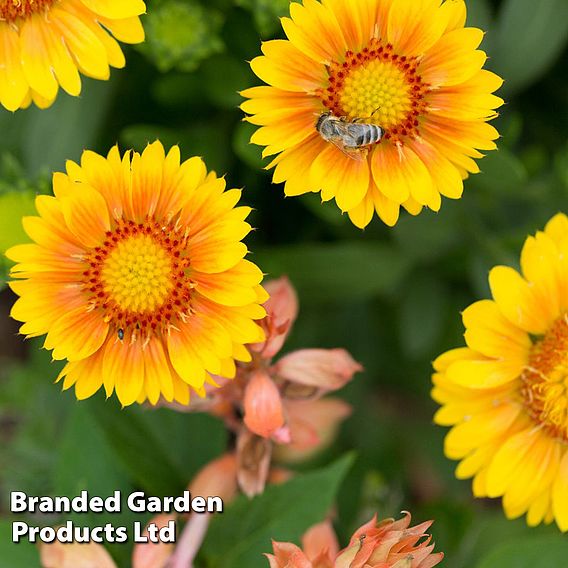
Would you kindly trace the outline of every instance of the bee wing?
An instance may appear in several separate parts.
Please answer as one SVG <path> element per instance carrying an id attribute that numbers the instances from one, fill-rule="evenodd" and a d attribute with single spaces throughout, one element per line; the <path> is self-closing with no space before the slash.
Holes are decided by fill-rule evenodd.
<path id="1" fill-rule="evenodd" d="M 367 149 L 357 147 L 356 132 L 354 133 L 350 123 L 338 122 L 335 125 L 338 135 L 328 140 L 332 143 L 346 155 L 349 157 L 358 161 L 363 161 L 366 157 L 367 153 Z"/>

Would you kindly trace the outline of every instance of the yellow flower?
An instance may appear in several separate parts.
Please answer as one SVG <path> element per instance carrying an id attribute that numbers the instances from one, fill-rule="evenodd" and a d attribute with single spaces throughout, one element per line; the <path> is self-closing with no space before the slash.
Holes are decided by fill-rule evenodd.
<path id="1" fill-rule="evenodd" d="M 529 526 L 555 521 L 562 531 L 568 531 L 568 217 L 558 213 L 546 226 L 545 230 L 526 240 L 521 256 L 521 274 L 509 267 L 499 266 L 492 269 L 489 278 L 493 299 L 476 302 L 463 312 L 467 347 L 448 351 L 435 361 L 433 398 L 442 405 L 435 418 L 438 424 L 452 427 L 445 440 L 445 454 L 452 459 L 461 460 L 456 472 L 458 478 L 474 477 L 473 490 L 476 497 L 502 497 L 504 510 L 510 519 L 526 514 Z"/>
<path id="2" fill-rule="evenodd" d="M 400 205 L 415 216 L 426 206 L 438 212 L 442 195 L 456 200 L 463 192 L 463 178 L 480 171 L 474 159 L 483 157 L 479 150 L 493 150 L 499 133 L 486 122 L 497 115 L 493 110 L 503 104 L 502 99 L 491 94 L 503 83 L 495 74 L 482 69 L 487 55 L 478 49 L 484 33 L 477 28 L 464 28 L 466 8 L 461 0 L 374 0 L 304 0 L 304 4 L 290 3 L 290 18 L 281 19 L 288 39 L 264 42 L 262 46 L 263 55 L 254 59 L 251 66 L 256 75 L 269 85 L 251 88 L 241 93 L 249 99 L 241 105 L 250 122 L 260 126 L 250 141 L 264 147 L 263 156 L 276 156 L 266 169 L 275 167 L 273 183 L 285 182 L 284 193 L 291 196 L 320 191 L 323 202 L 335 198 L 338 208 L 347 212 L 355 225 L 364 228 L 375 213 L 391 227 L 398 221 Z M 376 124 L 384 131 L 380 141 L 357 150 L 339 149 L 334 143 L 324 140 L 315 127 L 319 118 L 324 112 L 342 120 L 338 127 L 360 129 L 362 123 Z"/>
<path id="3" fill-rule="evenodd" d="M 7 256 L 18 263 L 13 269 L 11 287 L 19 297 L 10 315 L 24 324 L 19 331 L 29 337 L 47 334 L 44 347 L 53 351 L 53 359 L 68 361 L 58 380 L 63 379 L 64 390 L 74 385 L 77 399 L 87 399 L 103 385 L 108 397 L 114 390 L 123 405 L 149 400 L 154 405 L 161 395 L 167 400 L 188 404 L 190 387 L 203 396 L 205 383 L 215 384 L 208 373 L 232 378 L 236 372 L 234 360 L 249 361 L 251 356 L 243 345 L 264 340 L 264 332 L 253 320 L 266 316 L 260 304 L 267 299 L 260 270 L 245 258 L 248 249 L 241 241 L 252 228 L 245 221 L 251 208 L 235 207 L 242 193 L 234 188 L 225 192 L 225 181 L 206 171 L 203 161 L 195 157 L 180 164 L 180 149 L 175 145 L 166 156 L 162 145 L 156 141 L 141 154 L 128 152 L 121 158 L 117 147 L 112 148 L 107 158 L 86 150 L 79 165 L 69 160 L 66 174 L 56 173 L 53 179 L 54 197 L 38 196 L 35 203 L 40 216 L 23 218 L 24 228 L 35 243 L 15 246 L 7 251 Z"/>
<path id="4" fill-rule="evenodd" d="M 60 85 L 69 95 L 78 96 L 81 90 L 80 72 L 87 76 L 106 81 L 111 73 L 109 67 L 122 68 L 125 64 L 125 58 L 119 45 L 112 36 L 125 43 L 138 43 L 144 40 L 144 32 L 138 16 L 146 11 L 145 4 L 142 0 L 0 0 L 0 104 L 12 111 L 29 106 L 32 101 L 40 108 L 46 108 L 54 102 Z"/>

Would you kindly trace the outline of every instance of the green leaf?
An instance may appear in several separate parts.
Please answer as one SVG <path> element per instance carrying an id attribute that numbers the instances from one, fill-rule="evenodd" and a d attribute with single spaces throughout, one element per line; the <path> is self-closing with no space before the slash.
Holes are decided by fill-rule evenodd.
<path id="1" fill-rule="evenodd" d="M 468 181 L 468 189 L 474 188 L 483 190 L 491 194 L 500 193 L 516 193 L 526 183 L 528 175 L 525 166 L 517 156 L 502 146 L 497 150 L 491 152 L 482 159 L 479 163 L 481 169 L 481 173 L 472 177 Z"/>
<path id="2" fill-rule="evenodd" d="M 521 90 L 538 80 L 561 53 L 568 39 L 568 2 L 564 0 L 549 0 L 535 4 L 534 0 L 505 0 L 499 14 L 495 38 L 495 48 L 492 53 L 492 66 L 496 72 L 506 79 L 502 91 L 508 95 Z"/>
<path id="3" fill-rule="evenodd" d="M 222 51 L 224 47 L 219 32 L 223 22 L 220 12 L 207 9 L 193 0 L 156 0 L 143 21 L 146 33 L 146 41 L 137 48 L 142 52 L 163 72 L 176 68 L 183 71 L 193 71 L 202 60 L 215 53 Z"/>
<path id="4" fill-rule="evenodd" d="M 184 479 L 182 474 L 173 462 L 157 436 L 146 425 L 133 408 L 120 409 L 114 400 L 105 400 L 98 397 L 82 403 L 88 406 L 104 434 L 106 442 L 114 451 L 115 457 L 128 472 L 132 480 L 148 493 L 157 496 L 166 496 L 180 491 L 184 487 L 188 480 Z"/>
<path id="5" fill-rule="evenodd" d="M 407 274 L 410 265 L 408 260 L 390 246 L 377 242 L 354 242 L 333 244 L 308 244 L 300 246 L 287 246 L 258 251 L 254 255 L 254 261 L 272 277 L 287 274 L 305 301 L 321 302 L 333 300 L 340 301 L 347 295 L 353 300 L 373 297 L 392 293 Z"/>
<path id="6" fill-rule="evenodd" d="M 43 172 L 62 171 L 66 160 L 79 160 L 83 150 L 93 147 L 100 128 L 108 109 L 113 91 L 113 82 L 91 80 L 83 78 L 83 88 L 81 97 L 72 97 L 61 92 L 53 106 L 43 110 L 34 107 L 22 112 L 27 113 L 25 123 L 22 129 L 23 162 L 29 174 L 33 176 Z"/>
<path id="7" fill-rule="evenodd" d="M 30 241 L 22 226 L 22 217 L 36 214 L 34 203 L 35 199 L 35 194 L 30 191 L 25 192 L 10 192 L 0 195 L 0 226 L 2 229 L 0 232 L 0 252 L 2 255 L 12 246 Z"/>
<path id="8" fill-rule="evenodd" d="M 264 165 L 260 150 L 257 146 L 250 144 L 250 139 L 252 135 L 257 129 L 257 127 L 247 122 L 241 122 L 235 129 L 233 137 L 233 149 L 236 155 L 248 165 L 256 170 L 263 169 Z"/>
<path id="9" fill-rule="evenodd" d="M 124 469 L 114 455 L 99 424 L 94 418 L 87 406 L 78 404 L 74 406 L 65 428 L 63 439 L 59 448 L 54 474 L 54 494 L 72 497 L 79 495 L 82 490 L 87 490 L 91 496 L 97 495 L 105 498 L 112 495 L 114 491 L 119 490 L 125 495 L 129 494 L 132 488 Z M 107 513 L 99 514 L 89 513 L 78 515 L 77 520 L 83 525 L 97 526 L 109 522 L 116 522 L 115 515 Z M 69 518 L 75 518 L 71 514 Z"/>
<path id="10" fill-rule="evenodd" d="M 12 518 L 12 520 L 0 520 L 0 568 L 40 568 L 39 557 L 37 549 L 33 544 L 25 541 L 16 544 L 12 542 L 12 521 L 22 520 L 19 518 Z"/>
<path id="11" fill-rule="evenodd" d="M 491 8 L 487 0 L 469 0 L 467 3 L 467 26 L 477 27 L 483 30 L 489 29 L 492 21 L 492 15 Z"/>
<path id="12" fill-rule="evenodd" d="M 14 263 L 4 256 L 7 249 L 17 244 L 25 243 L 30 241 L 22 226 L 22 217 L 36 213 L 34 205 L 35 194 L 29 191 L 23 192 L 17 191 L 0 194 L 0 240 L 0 290 L 4 287 L 8 278 L 10 268 Z"/>
<path id="13" fill-rule="evenodd" d="M 236 4 L 250 10 L 253 14 L 256 26 L 263 38 L 274 34 L 280 27 L 279 17 L 289 15 L 289 10 L 290 0 L 236 0 Z"/>
<path id="14" fill-rule="evenodd" d="M 105 441 L 113 451 L 113 456 L 129 474 L 131 480 L 151 495 L 161 496 L 176 495 L 184 489 L 197 470 L 223 452 L 226 447 L 226 433 L 224 427 L 220 421 L 204 414 L 179 413 L 168 409 L 151 409 L 130 407 L 121 410 L 115 400 L 103 400 L 99 397 L 86 402 L 90 411 L 104 434 Z"/>
<path id="15" fill-rule="evenodd" d="M 286 541 L 298 541 L 305 530 L 324 519 L 332 506 L 340 484 L 353 462 L 353 455 L 349 454 L 326 468 L 295 477 L 290 481 L 282 485 L 268 487 L 263 494 L 251 500 L 244 496 L 240 497 L 212 522 L 208 535 L 203 545 L 203 553 L 211 568 L 237 568 L 245 566 L 261 566 L 263 553 L 271 552 L 271 540 Z"/>
<path id="16" fill-rule="evenodd" d="M 447 309 L 447 302 L 448 292 L 440 279 L 427 273 L 409 280 L 408 288 L 403 296 L 399 320 L 400 328 L 400 344 L 408 356 L 416 358 L 426 355 L 435 347 L 442 333 Z M 415 324 L 420 321 L 420 325 Z"/>
<path id="17" fill-rule="evenodd" d="M 564 536 L 552 536 L 536 537 L 524 536 L 516 540 L 508 542 L 496 548 L 490 552 L 477 564 L 476 568 L 553 568 L 565 566 L 568 556 L 568 541 Z"/>
<path id="18" fill-rule="evenodd" d="M 244 101 L 239 92 L 249 87 L 253 82 L 255 77 L 251 70 L 249 65 L 245 62 L 225 54 L 221 54 L 211 57 L 201 65 L 199 72 L 202 79 L 204 88 L 204 94 L 207 101 L 218 107 L 228 109 L 236 109 Z"/>
<path id="19" fill-rule="evenodd" d="M 463 239 L 463 234 L 460 217 L 463 203 L 446 200 L 442 205 L 442 209 L 439 214 L 425 209 L 418 217 L 406 216 L 402 217 L 396 226 L 392 229 L 392 233 L 401 250 L 399 254 L 408 260 L 412 259 L 422 261 L 437 259 L 459 246 Z"/>

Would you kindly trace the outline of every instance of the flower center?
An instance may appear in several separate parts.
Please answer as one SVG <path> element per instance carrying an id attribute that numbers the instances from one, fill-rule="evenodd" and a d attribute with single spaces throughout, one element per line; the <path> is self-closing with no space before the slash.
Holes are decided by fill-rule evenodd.
<path id="1" fill-rule="evenodd" d="M 568 316 L 564 316 L 556 321 L 544 337 L 534 344 L 531 353 L 528 366 L 521 377 L 524 384 L 523 391 L 526 406 L 533 419 L 540 424 L 554 437 L 568 442 Z"/>
<path id="2" fill-rule="evenodd" d="M 12 22 L 20 18 L 24 18 L 29 16 L 33 13 L 41 12 L 50 7 L 56 0 L 0 0 L 0 21 L 5 21 Z"/>
<path id="3" fill-rule="evenodd" d="M 334 62 L 329 66 L 329 86 L 317 92 L 325 107 L 335 116 L 377 124 L 385 131 L 385 138 L 397 141 L 406 136 L 414 137 L 418 135 L 419 117 L 426 105 L 423 100 L 428 88 L 417 74 L 417 59 L 395 54 L 390 44 L 385 47 L 376 39 L 372 39 L 368 47 L 356 54 L 350 51 L 346 53 L 344 63 Z"/>
<path id="4" fill-rule="evenodd" d="M 180 234 L 181 229 L 173 221 L 165 225 L 150 218 L 141 223 L 123 220 L 118 221 L 114 230 L 108 232 L 103 246 L 94 248 L 85 260 L 86 269 L 83 273 L 83 291 L 87 296 L 90 309 L 98 309 L 106 321 L 113 323 L 119 339 L 128 338 L 133 342 L 140 338 L 147 342 L 151 335 L 168 333 L 178 320 L 184 321 L 191 311 L 191 291 L 194 286 L 188 274 L 190 263 L 187 253 L 187 234 Z"/>
<path id="5" fill-rule="evenodd" d="M 130 237 L 119 243 L 109 255 L 103 265 L 102 278 L 104 285 L 104 290 L 116 303 L 120 308 L 136 313 L 155 310 L 163 304 L 173 284 L 171 280 L 171 260 L 167 251 L 150 236 L 144 235 Z"/>

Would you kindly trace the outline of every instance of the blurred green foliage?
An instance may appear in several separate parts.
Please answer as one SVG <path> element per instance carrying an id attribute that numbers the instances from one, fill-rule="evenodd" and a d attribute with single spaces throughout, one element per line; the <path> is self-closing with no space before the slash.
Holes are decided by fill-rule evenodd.
<path id="1" fill-rule="evenodd" d="M 285 200 L 280 186 L 272 186 L 258 148 L 247 143 L 253 128 L 241 119 L 239 91 L 258 83 L 246 63 L 259 54 L 260 37 L 282 37 L 278 17 L 286 12 L 288 0 L 149 0 L 145 25 L 149 41 L 140 49 L 127 50 L 128 68 L 113 72 L 110 83 L 87 81 L 81 99 L 61 95 L 52 109 L 0 114 L 0 249 L 24 240 L 18 217 L 32 212 L 32 194 L 48 192 L 51 172 L 64 169 L 66 159 L 78 160 L 83 147 L 105 153 L 113 144 L 140 149 L 158 137 L 167 145 L 179 143 L 184 156 L 203 155 L 209 167 L 227 175 L 229 186 L 245 187 L 244 200 L 256 209 L 251 220 L 257 229 L 248 240 L 251 256 L 271 276 L 289 274 L 299 293 L 302 311 L 285 350 L 303 347 L 346 347 L 367 369 L 341 394 L 356 407 L 333 447 L 303 467 L 297 480 L 251 502 L 241 499 L 215 522 L 198 566 L 220 566 L 219 551 L 230 551 L 232 566 L 266 567 L 263 556 L 240 558 L 236 551 L 244 534 L 238 527 L 260 527 L 258 519 L 277 519 L 270 536 L 277 539 L 296 538 L 313 519 L 305 510 L 305 503 L 314 503 L 313 514 L 323 512 L 337 495 L 337 527 L 343 541 L 376 511 L 386 517 L 408 508 L 417 520 L 436 519 L 432 531 L 451 568 L 563 567 L 567 546 L 555 527 L 528 528 L 523 520 L 507 521 L 496 501 L 472 501 L 470 483 L 455 480 L 453 466 L 442 454 L 444 430 L 430 424 L 436 406 L 429 399 L 431 360 L 444 350 L 463 343 L 459 312 L 473 301 L 488 295 L 487 272 L 495 264 L 517 265 L 522 242 L 558 211 L 566 210 L 568 195 L 568 86 L 567 67 L 568 3 L 564 0 L 469 0 L 469 22 L 488 31 L 483 45 L 490 55 L 488 66 L 505 77 L 502 95 L 508 100 L 495 124 L 502 135 L 498 149 L 480 162 L 482 173 L 468 179 L 463 199 L 444 202 L 440 213 L 425 212 L 416 218 L 404 215 L 393 230 L 376 220 L 362 233 L 332 204 L 321 204 L 317 195 Z M 0 370 L 0 439 L 1 483 L 0 568 L 36 568 L 38 556 L 33 547 L 8 545 L 7 491 L 15 488 L 34 494 L 74 494 L 82 487 L 102 494 L 135 488 L 158 494 L 180 492 L 198 468 L 222 451 L 227 442 L 223 427 L 213 418 L 134 408 L 123 409 L 101 397 L 81 403 L 52 383 L 59 370 L 37 340 L 28 343 L 24 353 L 5 316 L 0 329 L 4 340 Z M 335 460 L 354 448 L 358 457 L 337 492 L 344 470 Z M 122 568 L 129 566 L 129 546 L 115 545 L 110 549 Z M 270 551 L 269 533 L 258 530 L 251 551 Z M 14 298 L 4 289 L 1 305 L 5 314 Z M 128 516 L 112 519 L 116 525 L 133 521 Z M 62 519 L 45 518 L 33 521 L 54 524 Z M 80 519 L 87 524 L 102 522 L 100 518 Z M 278 504 L 289 503 L 291 508 L 281 512 Z"/>

